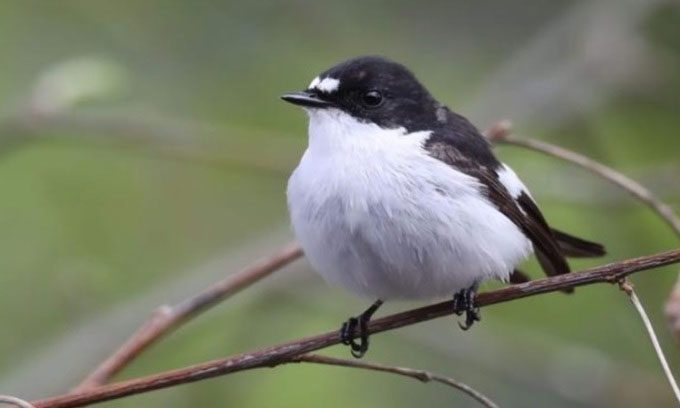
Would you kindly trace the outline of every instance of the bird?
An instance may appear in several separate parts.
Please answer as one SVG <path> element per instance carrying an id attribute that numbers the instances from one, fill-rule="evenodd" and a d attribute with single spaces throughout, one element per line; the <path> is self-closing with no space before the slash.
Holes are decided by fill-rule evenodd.
<path id="1" fill-rule="evenodd" d="M 469 120 L 437 101 L 407 67 L 381 56 L 360 56 L 340 63 L 316 76 L 305 90 L 283 94 L 282 100 L 304 108 L 308 116 L 308 145 L 287 184 L 287 200 L 292 229 L 311 266 L 330 283 L 341 286 L 363 297 L 377 300 L 360 315 L 350 318 L 341 326 L 340 339 L 357 359 L 365 355 L 369 344 L 368 322 L 384 301 L 435 299 L 453 295 L 454 313 L 465 314 L 465 324 L 458 323 L 465 331 L 481 318 L 474 299 L 480 284 L 491 279 L 514 283 L 526 282 L 530 278 L 516 267 L 534 252 L 545 274 L 552 276 L 570 273 L 566 257 L 592 257 L 605 255 L 604 245 L 573 236 L 550 227 L 528 189 L 515 172 L 496 157 L 489 142 Z"/>

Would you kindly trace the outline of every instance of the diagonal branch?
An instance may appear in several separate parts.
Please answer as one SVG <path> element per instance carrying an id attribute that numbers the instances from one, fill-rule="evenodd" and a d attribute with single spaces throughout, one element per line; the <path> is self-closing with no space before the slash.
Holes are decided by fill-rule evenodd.
<path id="1" fill-rule="evenodd" d="M 162 337 L 183 324 L 194 316 L 200 313 L 264 278 L 302 256 L 302 249 L 293 241 L 272 255 L 257 262 L 213 285 L 198 294 L 193 296 L 174 306 L 162 306 L 113 354 L 104 361 L 73 390 L 74 393 L 85 391 L 105 383 L 121 370 L 147 348 L 159 341 Z"/>
<path id="2" fill-rule="evenodd" d="M 144 377 L 107 385 L 83 393 L 66 395 L 32 402 L 36 408 L 59 408 L 78 407 L 132 395 L 261 367 L 273 367 L 310 352 L 338 344 L 341 340 L 338 330 L 325 333 L 230 357 Z M 564 289 L 596 283 L 615 283 L 632 273 L 680 262 L 680 249 L 622 261 L 589 269 L 579 272 L 541 279 L 480 294 L 476 300 L 476 306 L 486 306 Z M 369 333 L 377 333 L 402 327 L 452 314 L 454 310 L 453 302 L 447 301 L 373 320 L 368 327 Z"/>
<path id="3" fill-rule="evenodd" d="M 571 151 L 567 149 L 538 140 L 518 138 L 510 134 L 510 121 L 500 121 L 489 129 L 485 134 L 492 142 L 513 145 L 536 151 L 577 165 L 606 180 L 618 186 L 651 208 L 660 217 L 680 236 L 680 218 L 675 214 L 671 206 L 657 198 L 654 194 L 641 184 L 617 171 L 581 154 Z"/>
<path id="4" fill-rule="evenodd" d="M 304 362 L 317 364 L 348 367 L 390 373 L 416 379 L 425 382 L 438 382 L 457 389 L 465 393 L 479 402 L 488 408 L 499 408 L 497 404 L 492 401 L 487 397 L 468 385 L 454 379 L 429 372 L 410 368 L 390 366 L 374 363 L 369 363 L 364 361 L 343 359 L 313 354 L 306 354 L 292 359 L 286 363 L 295 363 Z"/>

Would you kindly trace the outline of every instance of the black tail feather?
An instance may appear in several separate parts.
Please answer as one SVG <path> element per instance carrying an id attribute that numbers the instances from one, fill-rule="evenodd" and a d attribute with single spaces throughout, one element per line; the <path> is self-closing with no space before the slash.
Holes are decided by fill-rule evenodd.
<path id="1" fill-rule="evenodd" d="M 560 249 L 565 256 L 578 258 L 593 257 L 598 257 L 606 254 L 606 248 L 601 244 L 585 240 L 568 234 L 552 228 L 553 235 L 557 241 Z"/>
<path id="2" fill-rule="evenodd" d="M 509 282 L 513 284 L 517 284 L 529 282 L 531 280 L 529 276 L 520 270 L 516 269 L 512 272 L 512 273 L 509 278 Z"/>
<path id="3" fill-rule="evenodd" d="M 554 229 L 552 229 L 552 233 L 562 255 L 566 257 L 575 257 L 579 258 L 592 257 L 598 257 L 606 254 L 605 247 L 601 244 L 585 240 Z M 540 250 L 536 250 L 536 257 L 545 272 L 549 276 L 553 276 L 569 272 L 569 270 L 563 271 L 556 268 L 553 262 L 544 254 Z M 530 277 L 520 270 L 515 269 L 509 278 L 509 282 L 513 284 L 525 283 L 531 281 Z M 566 293 L 574 293 L 574 288 L 567 288 L 560 291 Z"/>

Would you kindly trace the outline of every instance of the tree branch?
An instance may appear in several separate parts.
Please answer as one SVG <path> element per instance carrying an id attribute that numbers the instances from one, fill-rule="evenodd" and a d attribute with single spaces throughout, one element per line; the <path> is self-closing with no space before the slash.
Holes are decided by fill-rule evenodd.
<path id="1" fill-rule="evenodd" d="M 454 379 L 436 374 L 426 371 L 402 367 L 389 366 L 375 363 L 369 363 L 365 361 L 343 359 L 313 354 L 306 354 L 292 359 L 285 364 L 304 362 L 317 364 L 348 367 L 390 373 L 416 379 L 426 383 L 432 381 L 441 383 L 457 389 L 465 393 L 479 402 L 483 405 L 489 408 L 499 408 L 497 404 L 481 393 L 468 385 Z"/>
<path id="2" fill-rule="evenodd" d="M 74 389 L 74 393 L 82 392 L 105 383 L 113 376 L 125 367 L 145 349 L 158 341 L 164 336 L 198 314 L 239 292 L 302 256 L 302 249 L 293 241 L 275 253 L 216 283 L 196 295 L 189 298 L 174 306 L 162 306 L 113 354 L 103 362 Z"/>
<path id="3" fill-rule="evenodd" d="M 575 164 L 608 181 L 620 187 L 651 208 L 660 217 L 680 236 L 680 218 L 675 215 L 671 206 L 663 202 L 644 186 L 619 172 L 581 154 L 538 140 L 518 138 L 510 134 L 511 125 L 509 121 L 500 121 L 489 129 L 485 134 L 492 142 L 523 147 L 532 150 Z"/>
<path id="4" fill-rule="evenodd" d="M 103 386 L 86 392 L 45 399 L 32 402 L 36 408 L 60 408 L 77 407 L 201 380 L 218 376 L 261 367 L 272 367 L 289 361 L 304 354 L 340 343 L 340 335 L 338 331 L 331 331 L 325 333 L 230 357 L 144 377 Z M 476 300 L 476 306 L 481 307 L 568 288 L 603 282 L 615 283 L 631 273 L 680 262 L 680 249 L 622 261 L 589 269 L 579 272 L 541 279 L 480 294 Z M 368 327 L 369 333 L 377 333 L 402 327 L 448 315 L 454 312 L 453 302 L 447 301 L 373 320 Z"/>

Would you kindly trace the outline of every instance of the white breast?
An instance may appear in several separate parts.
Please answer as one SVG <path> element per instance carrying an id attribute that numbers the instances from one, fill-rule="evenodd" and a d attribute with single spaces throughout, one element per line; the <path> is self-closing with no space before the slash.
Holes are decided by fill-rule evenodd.
<path id="1" fill-rule="evenodd" d="M 289 181 L 288 200 L 292 224 L 297 237 L 313 267 L 330 282 L 342 285 L 357 293 L 376 298 L 430 298 L 448 295 L 488 278 L 506 279 L 516 264 L 531 252 L 531 244 L 513 223 L 499 212 L 480 193 L 480 187 L 476 180 L 427 155 L 422 145 L 431 132 L 406 133 L 404 129 L 383 129 L 376 125 L 357 121 L 347 114 L 335 109 L 310 109 L 309 147 Z"/>

